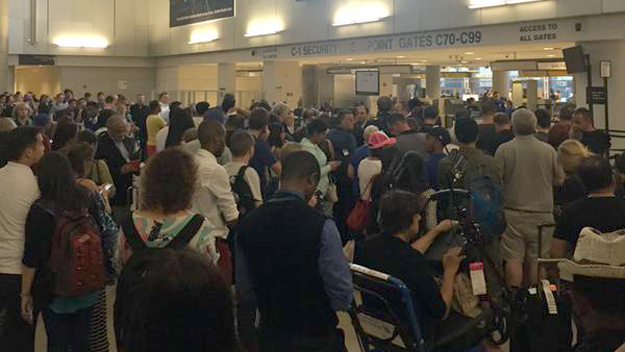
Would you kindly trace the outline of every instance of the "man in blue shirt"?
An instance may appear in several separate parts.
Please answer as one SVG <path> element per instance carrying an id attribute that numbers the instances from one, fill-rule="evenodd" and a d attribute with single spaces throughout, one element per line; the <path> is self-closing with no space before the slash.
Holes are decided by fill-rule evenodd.
<path id="1" fill-rule="evenodd" d="M 444 149 L 451 141 L 450 135 L 446 128 L 435 126 L 427 132 L 426 141 L 426 149 L 429 154 L 429 158 L 426 162 L 426 170 L 429 183 L 433 189 L 438 190 L 438 169 L 440 161 L 446 157 Z"/>
<path id="2" fill-rule="evenodd" d="M 268 134 L 268 128 L 269 114 L 267 110 L 261 107 L 258 107 L 251 110 L 249 121 L 249 131 L 255 139 L 254 154 L 250 160 L 249 165 L 256 170 L 260 178 L 261 188 L 264 199 L 266 196 L 267 187 L 269 175 L 268 169 L 271 168 L 278 176 L 281 172 L 281 166 L 280 162 L 276 160 L 272 153 L 270 148 L 266 141 Z"/>
<path id="3" fill-rule="evenodd" d="M 303 351 L 336 352 L 345 350 L 342 334 L 336 329 L 338 322 L 335 312 L 348 310 L 353 298 L 352 276 L 342 249 L 340 236 L 334 222 L 307 204 L 317 188 L 320 176 L 318 160 L 309 152 L 299 151 L 289 154 L 283 161 L 280 189 L 271 200 L 250 214 L 240 223 L 236 237 L 236 282 L 237 290 L 245 301 L 255 298 L 261 314 L 260 325 L 258 329 L 259 352 Z"/>

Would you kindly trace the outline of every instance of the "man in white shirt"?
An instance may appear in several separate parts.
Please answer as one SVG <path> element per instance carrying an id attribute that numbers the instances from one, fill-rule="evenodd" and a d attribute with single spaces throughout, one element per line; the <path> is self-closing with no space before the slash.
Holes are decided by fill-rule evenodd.
<path id="1" fill-rule="evenodd" d="M 2 197 L 0 204 L 0 318 L 0 345 L 6 351 L 32 351 L 34 342 L 34 329 L 21 318 L 21 304 L 20 300 L 22 264 L 25 238 L 25 224 L 31 206 L 40 196 L 37 179 L 30 168 L 39 161 L 45 152 L 44 138 L 40 130 L 34 127 L 21 127 L 9 133 L 6 151 L 8 164 L 0 170 L 0 193 Z"/>
<path id="2" fill-rule="evenodd" d="M 245 182 L 249 185 L 255 208 L 262 206 L 263 200 L 260 183 L 260 178 L 257 172 L 251 167 L 249 167 L 249 161 L 254 153 L 254 140 L 251 134 L 245 131 L 239 131 L 232 136 L 231 140 L 233 160 L 225 165 L 224 167 L 231 181 L 237 176 L 243 167 L 246 167 L 244 178 Z"/>
<path id="3" fill-rule="evenodd" d="M 163 117 L 167 123 L 168 125 L 169 123 L 169 115 L 170 111 L 169 100 L 169 94 L 166 92 L 164 92 L 159 95 L 159 102 L 161 109 L 161 114 L 160 112 L 161 117 Z"/>
<path id="4" fill-rule="evenodd" d="M 223 166 L 219 165 L 217 159 L 223 152 L 225 148 L 226 131 L 223 125 L 213 119 L 206 119 L 200 126 L 198 130 L 198 138 L 202 148 L 194 155 L 198 166 L 198 183 L 192 206 L 193 211 L 206 217 L 215 227 L 214 233 L 217 238 L 217 248 L 221 255 L 219 266 L 226 278 L 231 278 L 232 272 L 232 266 L 229 249 L 226 241 L 229 234 L 228 225 L 233 225 L 239 218 L 239 213 L 231 188 L 228 175 Z"/>

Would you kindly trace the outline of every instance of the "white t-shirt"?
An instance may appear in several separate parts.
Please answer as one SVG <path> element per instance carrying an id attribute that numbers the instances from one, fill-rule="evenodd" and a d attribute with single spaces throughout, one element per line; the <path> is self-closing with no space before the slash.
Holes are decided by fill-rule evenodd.
<path id="1" fill-rule="evenodd" d="M 156 138 L 156 147 L 157 153 L 162 151 L 165 149 L 167 137 L 169 132 L 169 126 L 162 128 L 157 134 L 155 140 Z"/>
<path id="2" fill-rule="evenodd" d="M 371 186 L 369 185 L 375 176 L 379 175 L 382 171 L 382 163 L 380 159 L 364 158 L 360 163 L 357 171 L 359 182 L 359 188 L 362 200 L 371 200 Z"/>
<path id="3" fill-rule="evenodd" d="M 257 206 L 263 203 L 263 199 L 261 191 L 260 182 L 260 177 L 253 167 L 247 167 L 244 178 L 250 187 L 252 195 Z M 238 174 L 240 170 L 245 164 L 241 162 L 235 161 L 231 161 L 224 166 L 228 175 L 231 179 Z"/>
<path id="4" fill-rule="evenodd" d="M 25 239 L 25 226 L 27 218 L 31 205 L 40 197 L 40 193 L 37 180 L 30 167 L 18 163 L 10 162 L 0 170 L 0 193 L 2 196 L 0 203 L 0 274 L 21 274 Z"/>

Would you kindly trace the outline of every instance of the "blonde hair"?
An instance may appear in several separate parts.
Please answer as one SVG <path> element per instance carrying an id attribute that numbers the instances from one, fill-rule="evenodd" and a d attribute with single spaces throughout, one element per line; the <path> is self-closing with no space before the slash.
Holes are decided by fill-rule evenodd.
<path id="1" fill-rule="evenodd" d="M 17 119 L 18 115 L 18 109 L 21 108 L 26 108 L 28 111 L 28 116 L 26 117 L 30 117 L 32 115 L 33 111 L 31 107 L 27 104 L 23 102 L 18 102 L 14 107 L 12 114 L 13 119 Z"/>
<path id="2" fill-rule="evenodd" d="M 584 159 L 589 158 L 593 154 L 582 143 L 577 140 L 570 139 L 563 142 L 558 149 L 557 155 L 558 161 L 563 168 L 565 172 L 569 173 L 576 172 L 576 171 L 580 164 Z"/>
<path id="3" fill-rule="evenodd" d="M 374 125 L 370 125 L 365 128 L 363 133 L 364 141 L 366 142 L 369 138 L 369 136 L 375 132 L 376 132 L 380 131 L 378 127 Z"/>

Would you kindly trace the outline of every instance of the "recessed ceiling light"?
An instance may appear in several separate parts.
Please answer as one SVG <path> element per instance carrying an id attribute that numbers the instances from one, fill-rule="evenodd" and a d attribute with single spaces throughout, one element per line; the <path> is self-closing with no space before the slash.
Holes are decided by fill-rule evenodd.
<path id="1" fill-rule="evenodd" d="M 347 58 L 346 61 L 351 61 L 354 59 L 351 58 Z"/>
<path id="2" fill-rule="evenodd" d="M 554 48 L 552 47 L 546 47 L 544 48 L 543 49 L 543 50 L 548 51 L 554 50 Z"/>
<path id="3" fill-rule="evenodd" d="M 476 60 L 482 60 L 482 58 L 476 58 Z"/>
<path id="4" fill-rule="evenodd" d="M 463 64 L 467 64 L 468 62 L 469 61 L 464 61 L 464 60 L 460 62 Z"/>
<path id="5" fill-rule="evenodd" d="M 468 55 L 473 55 L 476 53 L 472 52 L 466 52 L 463 54 Z"/>
<path id="6" fill-rule="evenodd" d="M 396 58 L 401 59 L 405 58 L 405 56 L 399 55 L 401 56 L 396 56 Z"/>
<path id="7" fill-rule="evenodd" d="M 420 60 L 420 62 L 424 63 L 428 62 L 428 60 Z"/>
<path id="8" fill-rule="evenodd" d="M 556 56 L 552 54 L 550 54 L 546 56 L 550 57 L 554 57 Z"/>
<path id="9" fill-rule="evenodd" d="M 361 61 L 360 64 L 364 64 L 363 65 L 367 63 L 365 61 Z"/>

